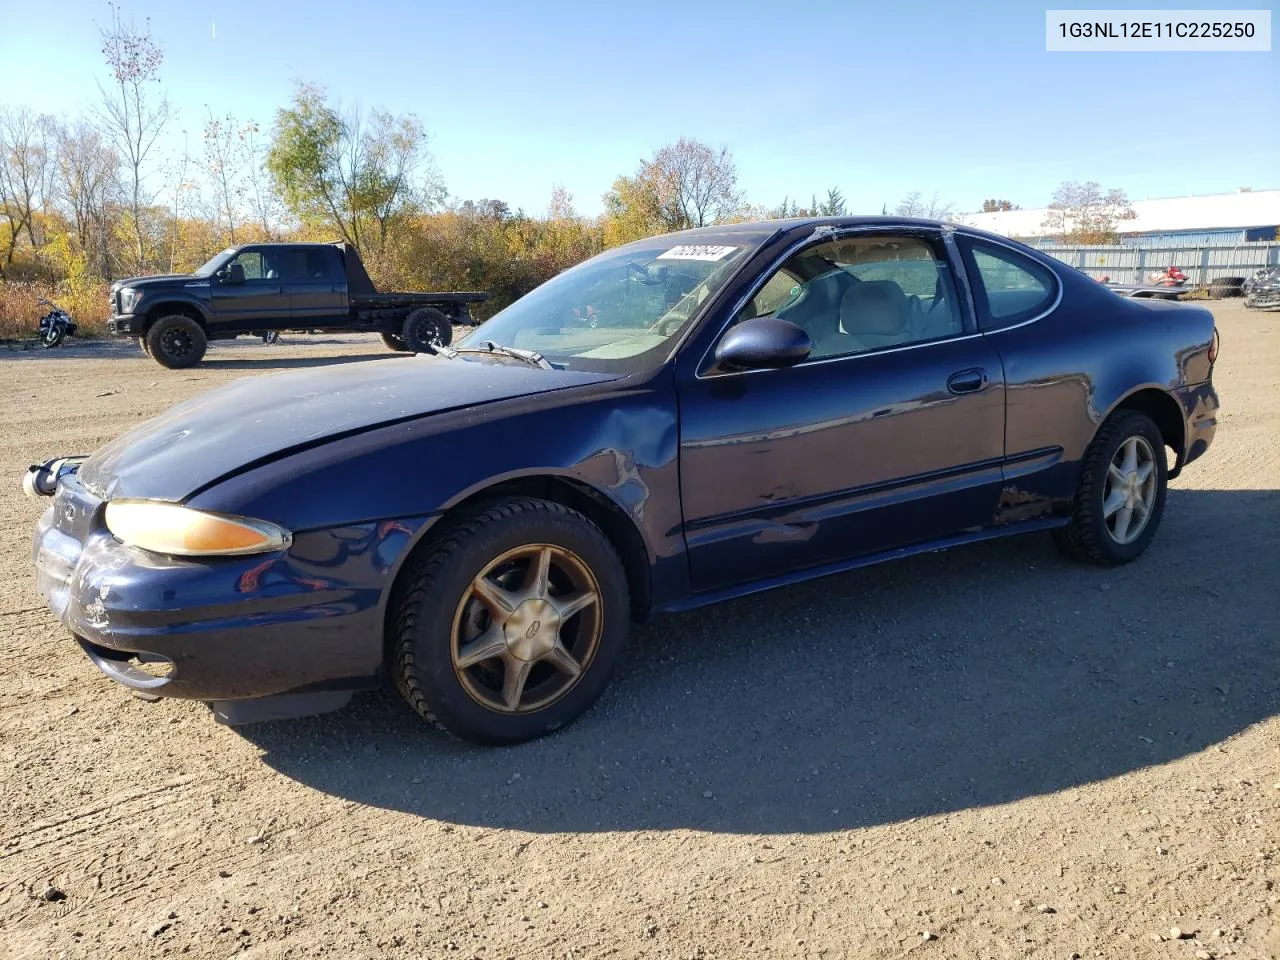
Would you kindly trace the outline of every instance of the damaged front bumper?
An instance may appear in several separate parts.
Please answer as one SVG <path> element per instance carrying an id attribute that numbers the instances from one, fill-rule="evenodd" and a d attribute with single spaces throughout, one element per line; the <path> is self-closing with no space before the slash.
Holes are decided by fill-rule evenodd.
<path id="1" fill-rule="evenodd" d="M 90 660 L 111 679 L 141 694 L 208 701 L 220 721 L 237 723 L 322 712 L 344 706 L 353 690 L 376 684 L 381 673 L 385 594 L 397 564 L 419 524 L 409 521 L 364 524 L 297 535 L 288 552 L 240 557 L 188 558 L 163 556 L 119 543 L 104 526 L 105 503 L 84 488 L 73 466 L 55 474 L 52 502 L 39 521 L 33 543 L 37 585 L 56 617 L 70 630 Z M 30 472 L 32 488 L 47 488 L 49 464 Z"/>
<path id="2" fill-rule="evenodd" d="M 1245 296 L 1244 304 L 1248 309 L 1275 310 L 1280 309 L 1280 288 L 1259 289 L 1250 290 Z"/>

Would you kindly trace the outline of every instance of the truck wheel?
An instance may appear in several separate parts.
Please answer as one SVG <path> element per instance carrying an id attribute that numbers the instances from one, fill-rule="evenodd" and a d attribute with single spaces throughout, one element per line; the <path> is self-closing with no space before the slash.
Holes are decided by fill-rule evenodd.
<path id="1" fill-rule="evenodd" d="M 393 351 L 402 352 L 410 352 L 410 349 L 399 335 L 385 332 L 380 335 L 385 345 Z"/>
<path id="2" fill-rule="evenodd" d="M 401 338 L 408 349 L 416 353 L 434 353 L 435 345 L 449 345 L 452 338 L 452 325 L 448 317 L 439 310 L 428 307 L 421 307 L 409 313 L 402 328 Z"/>
<path id="3" fill-rule="evenodd" d="M 152 356 L 145 336 L 141 337 L 134 338 L 144 355 L 149 358 Z"/>
<path id="4" fill-rule="evenodd" d="M 149 355 L 164 367 L 174 369 L 189 367 L 199 362 L 204 356 L 207 346 L 207 338 L 203 329 L 196 321 L 185 315 L 169 315 L 156 320 L 148 330 L 145 338 Z"/>

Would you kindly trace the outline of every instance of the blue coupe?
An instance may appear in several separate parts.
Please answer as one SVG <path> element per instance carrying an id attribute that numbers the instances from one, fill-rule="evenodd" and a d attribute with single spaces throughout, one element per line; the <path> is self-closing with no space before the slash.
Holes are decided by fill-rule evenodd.
<path id="1" fill-rule="evenodd" d="M 556 277 L 477 328 L 452 350 L 238 381 L 175 407 L 86 457 L 48 461 L 26 475 L 28 492 L 53 497 L 34 538 L 38 588 L 91 660 L 111 678 L 138 691 L 210 702 L 218 719 L 232 724 L 339 708 L 358 689 L 390 678 L 418 714 L 461 737 L 492 744 L 529 740 L 574 720 L 598 697 L 623 653 L 631 621 L 924 551 L 1014 534 L 1048 531 L 1069 556 L 1104 566 L 1131 562 L 1147 549 L 1161 521 L 1168 479 L 1205 452 L 1214 435 L 1219 402 L 1211 380 L 1218 342 L 1212 314 L 1193 305 L 1126 299 L 1035 249 L 964 227 L 893 217 L 754 222 L 662 236 L 610 250 Z"/>

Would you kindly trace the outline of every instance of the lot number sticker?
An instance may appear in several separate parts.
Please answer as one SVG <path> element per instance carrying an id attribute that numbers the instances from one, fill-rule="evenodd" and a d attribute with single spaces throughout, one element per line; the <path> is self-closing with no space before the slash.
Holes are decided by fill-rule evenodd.
<path id="1" fill-rule="evenodd" d="M 680 245 L 672 248 L 656 257 L 657 260 L 670 259 L 681 260 L 720 261 L 738 248 L 734 246 L 706 245 Z"/>

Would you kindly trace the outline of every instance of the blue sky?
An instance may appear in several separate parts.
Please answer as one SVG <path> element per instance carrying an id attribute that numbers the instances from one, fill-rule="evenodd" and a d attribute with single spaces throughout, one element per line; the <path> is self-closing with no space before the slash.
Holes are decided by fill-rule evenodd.
<path id="1" fill-rule="evenodd" d="M 770 205 L 839 186 L 856 212 L 878 212 L 912 190 L 939 193 L 965 211 L 996 195 L 1026 206 L 1043 205 L 1062 179 L 1091 180 L 1126 189 L 1132 199 L 1280 186 L 1280 124 L 1273 121 L 1280 87 L 1280 53 L 1046 53 L 1043 6 L 1024 2 L 975 6 L 943 2 L 716 2 L 448 2 L 293 0 L 228 5 L 121 0 L 126 14 L 149 19 L 166 52 L 162 82 L 180 113 L 167 147 L 179 151 L 185 129 L 196 152 L 206 107 L 267 125 L 299 79 L 319 83 L 344 102 L 418 113 L 430 132 L 436 162 L 451 196 L 460 199 L 499 198 L 534 213 L 544 211 L 553 183 L 564 183 L 581 212 L 596 213 L 611 181 L 661 145 L 685 134 L 733 151 L 749 201 Z M 82 0 L 19 4 L 1 0 L 0 61 L 6 68 L 1 102 L 23 102 L 42 112 L 71 115 L 89 108 L 105 75 L 94 22 L 108 19 L 107 3 Z M 1246 113 L 1262 108 L 1263 122 L 1245 123 Z"/>

